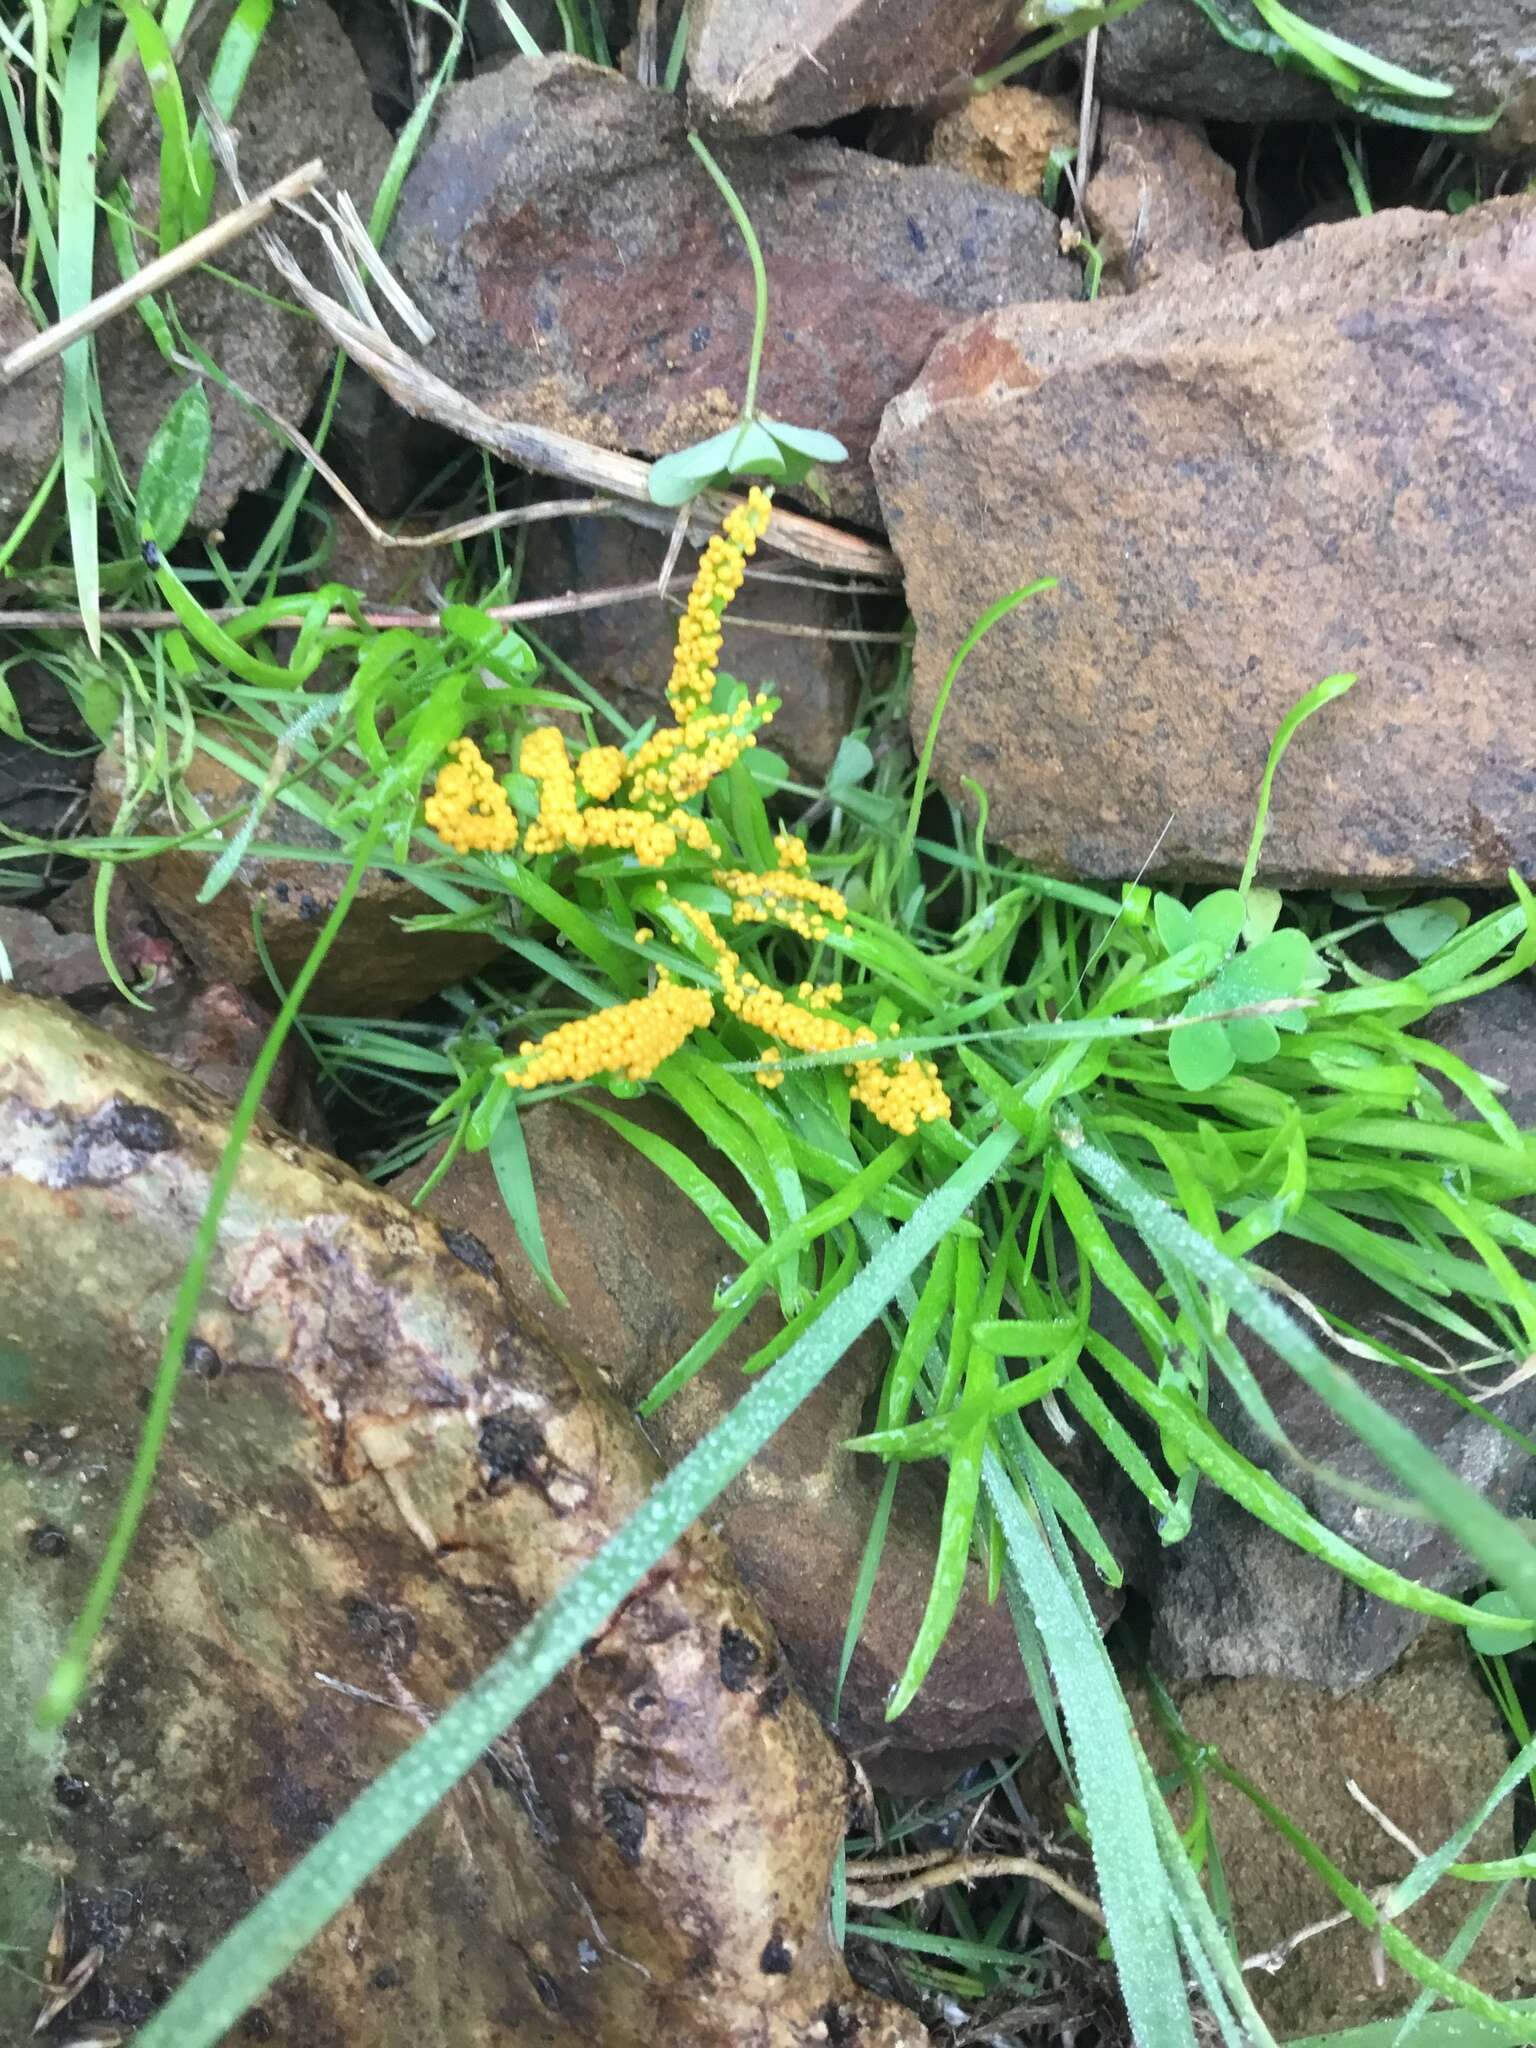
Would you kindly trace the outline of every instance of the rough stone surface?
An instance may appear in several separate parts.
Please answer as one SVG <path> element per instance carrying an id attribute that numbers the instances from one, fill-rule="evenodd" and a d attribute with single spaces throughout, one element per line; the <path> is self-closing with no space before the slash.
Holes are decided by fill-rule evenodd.
<path id="1" fill-rule="evenodd" d="M 1137 1544 L 1130 1573 L 1149 1603 L 1154 1667 L 1175 1679 L 1276 1677 L 1345 1692 L 1385 1672 L 1426 1626 L 1423 1618 L 1355 1587 L 1259 1523 L 1207 1483 L 1199 1489 L 1191 1530 L 1176 1546 Z M 1210 1413 L 1230 1442 L 1299 1496 L 1320 1521 L 1383 1565 L 1445 1593 L 1467 1594 L 1487 1576 L 1482 1567 L 1432 1522 L 1398 1517 L 1329 1485 L 1318 1468 L 1397 1499 L 1403 1488 L 1271 1350 L 1235 1321 L 1231 1330 L 1287 1437 L 1313 1469 L 1297 1465 L 1261 1436 L 1222 1380 L 1213 1382 Z M 1536 1470 L 1522 1445 L 1427 1382 L 1404 1370 L 1329 1351 L 1360 1387 L 1412 1429 L 1454 1472 L 1505 1511 L 1519 1515 L 1536 1505 Z M 1502 1099 L 1518 1127 L 1536 1129 L 1536 980 L 1528 975 L 1457 1008 L 1432 1014 L 1419 1030 L 1507 1089 Z M 1288 1237 L 1267 1242 L 1253 1257 L 1255 1264 L 1366 1335 L 1439 1365 L 1434 1352 L 1388 1319 L 1402 1308 L 1338 1257 Z M 1528 1436 L 1536 1429 L 1536 1380 L 1528 1379 L 1483 1402 L 1484 1412 Z M 1096 1298 L 1095 1321 L 1121 1347 L 1136 1355 L 1138 1339 L 1119 1310 Z M 1513 1372 L 1508 1359 L 1459 1379 L 1461 1393 L 1477 1397 L 1500 1386 Z M 1148 1274 L 1145 1252 L 1127 1242 L 1127 1258 Z M 1100 1462 L 1097 1484 L 1115 1494 L 1115 1479 Z M 1364 965 L 1386 968 L 1374 950 Z M 1400 955 L 1393 974 L 1411 964 Z"/>
<path id="2" fill-rule="evenodd" d="M 428 1202 L 442 1226 L 471 1229 L 489 1246 L 520 1315 L 560 1352 L 578 1355 L 608 1371 L 622 1400 L 637 1402 L 713 1320 L 712 1292 L 730 1262 L 713 1230 L 631 1146 L 601 1123 L 569 1106 L 550 1102 L 526 1114 L 525 1130 L 551 1265 L 570 1302 L 564 1309 L 550 1298 L 520 1248 L 484 1155 L 461 1155 Z M 843 1450 L 880 1375 L 881 1354 L 866 1343 L 854 1351 L 754 1460 L 723 1498 L 718 1524 L 749 1586 L 761 1601 L 813 1703 L 826 1712 L 831 1703 L 851 1595 L 884 1469 Z M 895 1725 L 884 1721 L 885 1701 L 903 1669 L 930 1584 L 940 1503 L 923 1472 L 913 1469 L 901 1482 L 866 1625 L 845 1687 L 837 1731 L 878 1782 L 936 1783 L 932 1761 L 1017 1749 L 1039 1730 L 1005 1602 L 987 1605 L 983 1577 L 975 1564 L 951 1634 L 918 1698 Z M 735 1368 L 780 1327 L 774 1306 L 765 1302 L 711 1365 L 645 1425 L 665 1460 L 676 1460 L 717 1422 L 747 1385 Z M 624 1110 L 686 1144 L 688 1131 L 649 1101 Z M 393 1185 L 406 1198 L 425 1176 L 425 1165 Z"/>
<path id="3" fill-rule="evenodd" d="M 114 1037 L 154 1056 L 231 1106 L 242 1094 L 273 1020 L 248 992 L 226 982 L 203 987 L 184 979 L 155 994 L 149 1010 L 138 1010 L 116 1001 L 95 1012 L 92 1020 Z M 329 1147 L 329 1128 L 310 1088 L 303 1049 L 292 1036 L 283 1048 L 261 1100 L 261 1107 L 279 1126 L 312 1145 Z"/>
<path id="4" fill-rule="evenodd" d="M 61 371 L 56 357 L 15 382 L 0 387 L 0 517 L 7 529 L 24 511 L 58 451 L 61 425 Z M 38 329 L 8 269 L 0 263 L 0 355 L 33 338 Z"/>
<path id="5" fill-rule="evenodd" d="M 328 185 L 348 190 L 365 218 L 391 150 L 390 135 L 375 113 L 367 80 L 352 46 L 328 5 L 314 3 L 277 9 L 261 40 L 235 115 L 242 181 L 252 193 L 315 155 L 325 159 Z M 218 266 L 268 296 L 236 289 L 204 269 L 178 281 L 171 296 L 188 335 L 255 399 L 295 426 L 302 424 L 332 355 L 331 344 L 311 318 L 283 305 L 258 239 L 250 236 L 222 254 Z M 186 382 L 185 373 L 165 362 L 141 319 L 117 321 L 97 354 L 106 415 L 126 473 L 137 477 L 150 438 Z M 256 413 L 210 379 L 206 386 L 213 423 L 211 453 L 193 520 L 202 527 L 217 525 L 241 491 L 264 483 L 288 449 Z M 143 88 L 128 86 L 108 127 L 107 146 L 132 187 L 137 218 L 157 220 L 160 131 Z M 210 9 L 188 43 L 191 72 L 206 76 L 226 17 Z M 285 223 L 283 233 L 306 270 L 318 280 L 332 275 L 324 250 L 306 231 Z M 221 174 L 213 199 L 213 218 L 239 202 Z M 98 286 L 117 281 L 104 256 Z"/>
<path id="6" fill-rule="evenodd" d="M 325 449 L 327 459 L 368 510 L 379 520 L 395 520 L 410 508 L 419 493 L 462 455 L 462 445 L 434 422 L 419 419 L 396 404 L 371 376 L 351 362 L 344 368 L 330 434 Z"/>
<path id="7" fill-rule="evenodd" d="M 1212 267 L 1247 247 L 1234 171 L 1196 130 L 1184 124 L 1107 108 L 1100 123 L 1099 158 L 1083 199 L 1087 224 L 1104 263 L 1104 279 L 1126 291 L 1152 283 L 1178 267 L 1196 263 Z"/>
<path id="8" fill-rule="evenodd" d="M 55 1918 L 65 1908 L 66 1968 L 102 1950 L 61 2040 L 117 2040 L 134 2027 L 644 1501 L 661 1468 L 635 1425 L 587 1366 L 560 1361 L 516 1319 L 483 1262 L 382 1192 L 259 1121 L 212 1255 L 166 1456 L 78 1710 L 49 1742 L 0 1743 L 0 1943 L 0 2038 L 29 2039 Z M 923 2048 L 922 2024 L 853 1985 L 832 1938 L 827 1889 L 847 1818 L 848 1767 L 789 1678 L 771 1630 L 707 1526 L 689 1530 L 271 1989 L 234 2039 L 329 2048 L 621 2048 L 647 2038 L 684 2048 L 791 2048 L 837 2038 L 869 2048 Z M 0 1594 L 8 1633 L 0 1693 L 6 1727 L 24 1727 L 99 1560 L 135 1449 L 146 1385 L 228 1127 L 223 1107 L 187 1078 L 93 1031 L 61 1006 L 0 996 L 0 1249 L 6 1349 L 0 1361 Z"/>
<path id="9" fill-rule="evenodd" d="M 1071 103 L 1022 87 L 1004 87 L 967 100 L 937 121 L 929 146 L 929 161 L 961 172 L 982 182 L 1038 198 L 1052 151 L 1077 147 L 1079 114 Z"/>
<path id="10" fill-rule="evenodd" d="M 1018 39 L 1015 0 L 780 0 L 768 7 L 751 0 L 702 0 L 693 13 L 689 44 L 689 107 L 696 121 L 758 136 L 821 126 L 862 108 L 918 105 L 956 91 Z"/>
<path id="11" fill-rule="evenodd" d="M 259 904 L 264 941 L 283 986 L 291 985 L 345 879 L 346 867 L 250 856 L 209 905 L 195 900 L 211 864 L 206 854 L 176 849 L 132 865 L 130 884 L 182 945 L 203 977 L 265 991 L 270 985 L 252 934 L 252 907 Z M 486 964 L 500 950 L 494 938 L 482 933 L 438 931 L 403 933 L 399 922 L 437 907 L 411 884 L 380 867 L 366 875 L 347 919 L 313 984 L 310 1007 L 343 1015 L 399 1014 Z M 214 818 L 248 805 L 252 785 L 205 753 L 197 752 L 186 770 L 186 787 Z M 92 807 L 99 830 L 109 830 L 124 788 L 121 756 L 109 746 L 99 758 Z M 324 848 L 335 841 L 295 811 L 277 811 L 282 836 L 291 843 Z"/>
<path id="12" fill-rule="evenodd" d="M 330 509 L 333 522 L 331 545 L 323 564 L 312 575 L 314 585 L 337 581 L 356 589 L 368 605 L 381 608 L 400 607 L 436 611 L 441 600 L 435 597 L 455 574 L 457 566 L 451 543 L 407 547 L 379 543 L 342 505 L 333 501 Z M 425 537 L 432 529 L 413 522 L 393 527 L 396 535 Z"/>
<path id="13" fill-rule="evenodd" d="M 1450 82 L 1456 89 L 1451 112 L 1479 114 L 1504 106 L 1503 117 L 1485 137 L 1466 137 L 1469 145 L 1511 155 L 1536 143 L 1536 0 L 1314 0 L 1303 12 L 1307 21 L 1421 75 Z M 1279 69 L 1264 56 L 1231 47 L 1188 0 L 1148 0 L 1103 32 L 1099 74 L 1104 91 L 1130 105 L 1155 112 L 1244 123 L 1328 118 L 1339 111 L 1329 87 L 1297 69 Z M 1253 26 L 1255 16 L 1238 0 L 1222 0 L 1228 13 L 1240 26 Z"/>
<path id="14" fill-rule="evenodd" d="M 684 112 L 676 100 L 574 59 L 516 60 L 451 92 L 441 124 L 407 180 L 389 254 L 438 333 L 432 367 L 486 411 L 655 456 L 731 425 L 741 404 L 752 326 L 751 271 L 737 230 L 686 139 Z M 765 253 L 772 302 L 759 402 L 768 415 L 836 432 L 853 459 L 827 472 L 834 508 L 866 522 L 878 516 L 866 459 L 885 403 L 914 378 L 937 339 L 967 315 L 1021 297 L 1068 297 L 1079 288 L 1076 269 L 1058 254 L 1055 220 L 1037 201 L 984 189 L 942 168 L 905 169 L 824 141 L 727 146 L 719 157 L 749 213 Z"/>
<path id="15" fill-rule="evenodd" d="M 1177 1704 L 1192 1740 L 1218 1748 L 1227 1763 L 1256 1783 L 1357 1885 L 1371 1892 L 1406 1877 L 1415 1859 L 1348 1794 L 1349 1779 L 1425 1851 L 1438 1846 L 1473 1814 L 1504 1771 L 1509 1755 L 1507 1731 L 1478 1679 L 1459 1632 L 1436 1626 L 1397 1669 L 1343 1701 L 1284 1678 L 1215 1683 L 1179 1694 Z M 1371 1934 L 1352 1920 L 1298 1945 L 1275 1974 L 1250 1969 L 1245 1979 L 1266 2021 L 1282 2040 L 1349 2027 L 1401 2013 L 1411 2004 L 1418 1985 L 1389 1961 L 1378 1985 Z M 1208 1776 L 1212 1826 L 1235 1910 L 1239 1955 L 1267 1952 L 1339 1909 L 1334 1895 L 1240 1792 Z M 1465 1967 L 1470 1980 L 1500 1998 L 1528 1995 L 1536 1984 L 1536 1933 L 1518 1885 L 1496 1910 Z M 1470 1908 L 1469 1887 L 1448 1882 L 1436 1887 L 1398 1922 L 1407 1937 L 1436 1958 L 1444 1954 Z M 1517 1850 L 1507 1802 L 1473 1838 L 1467 1857 L 1492 1860 Z M 1137 1716 L 1159 1767 L 1173 1762 L 1148 1713 Z"/>
<path id="16" fill-rule="evenodd" d="M 0 946 L 9 964 L 9 983 L 20 993 L 67 998 L 89 992 L 103 992 L 111 985 L 94 938 L 84 933 L 60 933 L 40 911 L 0 905 Z"/>
<path id="17" fill-rule="evenodd" d="M 958 797 L 967 774 L 989 791 L 992 833 L 1039 866 L 1112 878 L 1134 873 L 1155 847 L 1159 873 L 1228 878 L 1242 866 L 1268 743 L 1286 710 L 1321 676 L 1350 669 L 1361 685 L 1302 731 L 1287 757 L 1264 854 L 1268 879 L 1298 884 L 1375 878 L 1489 880 L 1536 865 L 1536 716 L 1527 625 L 1525 533 L 1536 513 L 1536 199 L 1483 204 L 1457 219 L 1402 211 L 1307 233 L 1296 241 L 1109 304 L 1011 307 L 945 338 L 916 386 L 888 408 L 874 462 L 918 630 L 912 722 L 921 735 L 952 653 L 983 610 L 1015 587 L 1054 573 L 1061 588 L 1012 611 L 971 654 L 939 732 L 937 772 Z"/>
<path id="18" fill-rule="evenodd" d="M 809 779 L 823 777 L 852 721 L 859 688 L 859 665 L 852 643 L 751 630 L 740 621 L 767 618 L 819 629 L 846 629 L 860 622 L 884 628 L 901 621 L 893 603 L 857 611 L 851 601 L 831 591 L 766 583 L 754 572 L 726 615 L 721 670 L 780 696 L 782 705 L 762 743 L 783 754 Z M 660 599 L 536 621 L 539 637 L 635 722 L 663 713 L 678 612 Z M 577 518 L 532 528 L 520 595 L 529 598 L 654 580 L 660 574 L 668 537 L 620 519 Z"/>

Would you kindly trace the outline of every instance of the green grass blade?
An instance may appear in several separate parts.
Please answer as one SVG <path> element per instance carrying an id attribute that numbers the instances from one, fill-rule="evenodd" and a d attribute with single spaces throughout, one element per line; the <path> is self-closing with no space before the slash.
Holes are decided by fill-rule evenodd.
<path id="1" fill-rule="evenodd" d="M 80 311 L 92 295 L 96 208 L 96 108 L 102 8 L 93 3 L 75 19 L 64 74 L 58 182 L 58 311 L 61 319 Z M 77 603 L 92 653 L 100 657 L 101 641 L 97 471 L 92 399 L 94 364 L 91 339 L 83 338 L 64 351 L 62 359 L 62 446 L 66 500 Z"/>
<path id="2" fill-rule="evenodd" d="M 209 100 L 223 120 L 231 121 L 272 16 L 273 0 L 240 0 L 221 39 L 206 81 Z M 199 120 L 189 148 L 186 186 L 183 197 L 183 236 L 190 236 L 208 223 L 215 183 L 212 142 L 205 121 Z"/>
<path id="3" fill-rule="evenodd" d="M 1061 1705 L 1089 1831 L 1117 1972 L 1134 2036 L 1146 2048 L 1193 2048 L 1194 2036 L 1160 1854 L 1141 1777 L 1135 1740 L 1120 1685 L 1100 1638 L 1075 1599 L 1038 1527 L 1028 1514 L 997 1455 L 989 1450 L 983 1457 L 983 1483 L 1043 1643 Z"/>
<path id="4" fill-rule="evenodd" d="M 844 1686 L 858 1643 L 873 1592 L 900 1473 L 900 1466 L 893 1463 L 888 1468 L 873 1514 L 851 1600 L 848 1620 L 845 1630 L 830 1715 L 831 1725 L 836 1728 Z"/>
<path id="5" fill-rule="evenodd" d="M 897 887 L 912 853 L 941 721 L 953 688 L 969 655 L 994 625 L 1025 601 L 1056 587 L 1057 578 L 1047 576 L 998 600 L 982 614 L 956 651 L 937 694 L 920 754 L 902 836 L 889 870 L 892 883 Z"/>
<path id="6" fill-rule="evenodd" d="M 171 46 L 164 29 L 142 0 L 120 0 L 147 80 L 161 135 L 159 171 L 159 247 L 162 254 L 184 238 L 189 202 L 194 206 L 201 197 L 184 100 Z"/>
<path id="7" fill-rule="evenodd" d="M 591 1638 L 599 1635 L 618 1606 L 843 1357 L 1005 1164 L 1017 1141 L 1010 1128 L 994 1132 L 869 1262 L 823 1317 L 658 1486 L 630 1519 L 511 1643 L 485 1674 L 361 1795 L 328 1833 L 215 1949 L 137 2036 L 138 2048 L 212 2048 L 392 1852 Z M 1170 2048 L 1183 2048 L 1190 2037 L 1184 2031 L 1165 2037 Z"/>
<path id="8" fill-rule="evenodd" d="M 1490 1575 L 1514 1594 L 1525 1617 L 1536 1616 L 1536 1549 L 1515 1524 L 1445 1466 L 1408 1427 L 1374 1401 L 1350 1375 L 1330 1361 L 1265 1288 L 1147 1190 L 1114 1157 L 1074 1135 L 1066 1143 L 1074 1167 L 1124 1210 L 1155 1256 L 1181 1262 L 1229 1307 L 1317 1393 L 1414 1495 L 1433 1518 L 1482 1563 Z"/>
<path id="9" fill-rule="evenodd" d="M 1302 697 L 1283 718 L 1274 736 L 1261 780 L 1255 810 L 1255 819 L 1247 855 L 1239 884 L 1239 894 L 1246 896 L 1252 886 L 1267 825 L 1274 780 L 1281 761 L 1296 731 L 1314 712 L 1348 692 L 1358 679 L 1354 674 L 1335 674 L 1324 679 Z"/>
<path id="10" fill-rule="evenodd" d="M 522 1249 L 552 1299 L 562 1307 L 570 1306 L 552 1271 L 540 1220 L 537 1197 L 519 1113 L 514 1101 L 501 1116 L 487 1150 L 498 1188 Z"/>

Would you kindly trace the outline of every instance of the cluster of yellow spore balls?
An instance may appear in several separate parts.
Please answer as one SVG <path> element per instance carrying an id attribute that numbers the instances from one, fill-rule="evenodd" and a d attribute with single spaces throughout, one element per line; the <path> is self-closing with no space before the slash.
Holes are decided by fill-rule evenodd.
<path id="1" fill-rule="evenodd" d="M 683 807 L 755 744 L 755 730 L 773 715 L 769 698 L 743 699 L 730 714 L 710 712 L 721 647 L 721 615 L 744 581 L 745 565 L 769 523 L 769 496 L 755 486 L 707 544 L 679 627 L 667 693 L 677 724 L 658 730 L 629 757 L 613 746 L 587 748 L 573 764 L 564 735 L 555 726 L 536 727 L 523 739 L 517 766 L 539 788 L 539 812 L 521 836 L 526 856 L 598 848 L 628 851 L 644 866 L 661 866 L 682 846 L 704 855 L 717 851 L 708 823 Z M 540 1041 L 524 1041 L 504 1078 L 520 1089 L 610 1075 L 641 1082 L 714 1016 L 713 998 L 701 988 L 677 984 L 661 967 L 651 993 L 560 1026 Z M 782 1053 L 835 1053 L 879 1043 L 870 1026 L 850 1027 L 833 1011 L 844 995 L 840 984 L 799 986 L 797 1002 L 742 969 L 740 960 L 706 911 L 678 905 L 715 958 L 725 1009 L 771 1041 L 756 1079 L 767 1090 L 782 1085 Z M 712 877 L 731 899 L 733 924 L 774 924 L 814 943 L 826 939 L 834 925 L 849 934 L 845 898 L 809 876 L 807 846 L 794 835 L 780 834 L 774 843 L 779 866 L 770 872 L 717 868 Z M 455 852 L 511 853 L 518 844 L 518 825 L 504 790 L 472 739 L 455 742 L 425 805 L 426 821 Z M 905 1057 L 852 1059 L 845 1068 L 852 1095 L 882 1123 L 903 1135 L 951 1114 L 934 1062 Z"/>

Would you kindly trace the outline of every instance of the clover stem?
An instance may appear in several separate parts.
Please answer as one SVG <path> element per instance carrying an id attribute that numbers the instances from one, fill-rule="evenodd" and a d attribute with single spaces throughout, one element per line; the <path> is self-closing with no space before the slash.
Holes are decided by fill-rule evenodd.
<path id="1" fill-rule="evenodd" d="M 742 417 L 749 420 L 754 415 L 759 374 L 766 335 L 768 308 L 768 281 L 761 248 L 751 222 L 733 186 L 697 133 L 689 132 L 689 142 L 724 199 L 742 236 L 753 271 L 755 290 L 754 328 L 748 364 Z"/>

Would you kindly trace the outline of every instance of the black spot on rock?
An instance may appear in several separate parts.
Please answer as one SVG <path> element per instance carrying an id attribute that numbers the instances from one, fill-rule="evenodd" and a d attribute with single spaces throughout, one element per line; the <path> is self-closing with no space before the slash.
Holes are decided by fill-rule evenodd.
<path id="1" fill-rule="evenodd" d="M 259 2007 L 246 2014 L 241 2023 L 241 2032 L 246 2038 L 259 2042 L 266 2042 L 272 2039 L 274 2030 L 271 2022 Z"/>
<path id="2" fill-rule="evenodd" d="M 402 1668 L 409 1663 L 417 1645 L 418 1633 L 414 1617 L 407 1608 L 389 1605 L 352 1594 L 342 1602 L 350 1634 L 371 1654 L 378 1657 L 392 1668 Z"/>
<path id="3" fill-rule="evenodd" d="M 760 1959 L 760 1969 L 763 1974 L 788 1976 L 793 1968 L 793 1954 L 776 1930 L 763 1949 Z"/>
<path id="4" fill-rule="evenodd" d="M 44 1524 L 34 1529 L 28 1539 L 28 1548 L 32 1555 L 41 1558 L 55 1558 L 66 1554 L 69 1548 L 69 1540 L 64 1531 L 51 1524 Z"/>
<path id="5" fill-rule="evenodd" d="M 116 1096 L 110 1102 L 102 1122 L 103 1135 L 113 1138 L 130 1151 L 152 1154 L 174 1150 L 179 1140 L 176 1126 L 170 1117 L 160 1110 Z"/>
<path id="6" fill-rule="evenodd" d="M 86 1803 L 90 1795 L 90 1787 L 85 1780 L 67 1773 L 58 1773 L 53 1780 L 53 1794 L 59 1804 L 70 1809 L 77 1809 Z"/>
<path id="7" fill-rule="evenodd" d="M 719 1666 L 721 1681 L 727 1690 L 737 1693 L 747 1690 L 762 1660 L 762 1651 L 748 1633 L 726 1623 L 720 1631 Z"/>
<path id="8" fill-rule="evenodd" d="M 845 2048 L 856 2039 L 860 2029 L 860 2022 L 855 2012 L 841 2007 L 835 2002 L 829 2002 L 819 2016 L 826 2030 L 827 2039 L 833 2048 Z"/>
<path id="9" fill-rule="evenodd" d="M 788 1697 L 790 1688 L 788 1678 L 782 1672 L 774 1675 L 764 1687 L 758 1699 L 759 1713 L 768 1718 L 776 1718 Z"/>
<path id="10" fill-rule="evenodd" d="M 386 1991 L 396 1988 L 400 1981 L 400 1974 L 397 1968 L 390 1964 L 384 1964 L 375 1970 L 370 1981 L 373 1989 L 377 1991 Z"/>
<path id="11" fill-rule="evenodd" d="M 518 1419 L 509 1413 L 487 1417 L 479 1432 L 479 1453 L 491 1484 L 504 1480 L 531 1481 L 537 1477 L 547 1449 L 543 1432 L 537 1423 Z"/>
<path id="12" fill-rule="evenodd" d="M 631 1868 L 639 1863 L 646 1830 L 646 1812 L 642 1798 L 633 1789 L 620 1784 L 603 1787 L 600 1797 L 604 1829 L 613 1841 L 622 1861 Z"/>
<path id="13" fill-rule="evenodd" d="M 441 1233 L 446 1247 L 458 1260 L 486 1279 L 496 1280 L 497 1275 L 495 1260 L 488 1247 L 473 1231 L 456 1226 L 446 1225 L 441 1227 Z"/>
<path id="14" fill-rule="evenodd" d="M 214 1348 L 203 1339 L 193 1338 L 187 1342 L 184 1359 L 184 1370 L 198 1377 L 211 1380 L 219 1376 L 223 1369 L 223 1362 Z"/>
<path id="15" fill-rule="evenodd" d="M 561 2008 L 561 1996 L 559 1987 L 555 1980 L 545 1972 L 535 1972 L 533 1978 L 534 1988 L 541 2001 L 548 2010 L 558 2012 Z"/>

